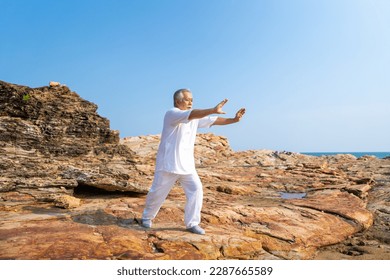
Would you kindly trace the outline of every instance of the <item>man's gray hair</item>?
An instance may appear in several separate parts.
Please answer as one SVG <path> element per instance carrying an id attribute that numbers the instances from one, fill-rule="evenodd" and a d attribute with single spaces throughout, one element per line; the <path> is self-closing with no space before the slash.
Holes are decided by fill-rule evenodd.
<path id="1" fill-rule="evenodd" d="M 180 89 L 176 91 L 173 96 L 174 105 L 176 105 L 176 101 L 181 101 L 185 98 L 184 97 L 183 93 L 186 92 L 192 92 L 188 89 Z"/>

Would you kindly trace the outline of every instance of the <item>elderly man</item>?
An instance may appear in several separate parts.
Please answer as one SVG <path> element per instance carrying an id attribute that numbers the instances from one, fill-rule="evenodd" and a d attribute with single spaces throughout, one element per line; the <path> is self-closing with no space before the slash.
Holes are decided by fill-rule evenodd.
<path id="1" fill-rule="evenodd" d="M 205 234 L 205 232 L 199 225 L 201 218 L 201 211 L 203 199 L 203 193 L 202 184 L 195 169 L 194 152 L 194 146 L 196 137 L 197 129 L 214 125 L 225 125 L 239 122 L 242 117 L 245 113 L 245 109 L 241 108 L 236 114 L 234 118 L 225 118 L 209 115 L 216 114 L 225 114 L 222 109 L 228 100 L 224 100 L 214 107 L 209 109 L 192 109 L 193 99 L 191 91 L 187 89 L 179 89 L 174 94 L 174 108 L 167 111 L 165 115 L 159 148 L 157 154 L 154 179 L 151 188 L 148 193 L 145 207 L 141 221 L 141 225 L 147 228 L 152 227 L 152 221 L 156 216 L 162 204 L 176 181 L 180 182 L 184 190 L 186 197 L 185 213 L 184 218 L 185 225 L 188 231 L 197 234 Z"/>

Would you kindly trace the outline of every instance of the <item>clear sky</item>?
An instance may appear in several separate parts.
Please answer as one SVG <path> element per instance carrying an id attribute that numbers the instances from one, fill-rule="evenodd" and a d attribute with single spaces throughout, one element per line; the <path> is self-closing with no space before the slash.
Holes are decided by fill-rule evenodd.
<path id="1" fill-rule="evenodd" d="M 163 115 L 172 105 L 172 93 L 179 88 L 191 88 L 196 108 L 212 107 L 225 98 L 230 99 L 224 108 L 229 118 L 241 107 L 246 107 L 247 112 L 241 123 L 202 131 L 227 136 L 234 150 L 259 149 L 285 150 L 297 152 L 390 151 L 390 1 L 384 0 L 148 0 L 33 0 L 0 0 L 0 80 L 32 87 L 48 85 L 49 81 L 58 81 L 68 86 L 82 97 L 98 105 L 98 113 L 110 120 L 112 129 L 119 130 L 121 137 L 161 133 Z"/>

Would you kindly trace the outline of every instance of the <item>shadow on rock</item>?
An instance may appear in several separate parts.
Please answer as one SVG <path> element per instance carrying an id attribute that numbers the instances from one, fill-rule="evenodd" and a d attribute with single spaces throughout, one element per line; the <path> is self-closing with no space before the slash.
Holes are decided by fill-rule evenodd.
<path id="1" fill-rule="evenodd" d="M 64 215 L 68 212 L 66 209 L 62 209 L 55 207 L 45 208 L 34 206 L 24 206 L 22 210 L 27 211 L 37 215 L 43 215 L 56 216 L 60 216 Z"/>
<path id="2" fill-rule="evenodd" d="M 99 226 L 102 225 L 116 225 L 122 227 L 127 228 L 133 225 L 138 225 L 138 222 L 134 219 L 122 219 L 110 214 L 109 214 L 102 210 L 97 210 L 95 211 L 87 212 L 80 214 L 72 216 L 72 220 L 77 223 Z"/>

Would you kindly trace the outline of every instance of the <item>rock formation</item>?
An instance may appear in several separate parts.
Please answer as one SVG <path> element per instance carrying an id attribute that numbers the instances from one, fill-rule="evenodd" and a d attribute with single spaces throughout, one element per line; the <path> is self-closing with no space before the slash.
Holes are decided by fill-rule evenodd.
<path id="1" fill-rule="evenodd" d="M 146 188 L 131 177 L 135 174 L 133 153 L 125 146 L 119 143 L 119 132 L 110 130 L 108 120 L 98 115 L 96 105 L 81 98 L 65 86 L 60 85 L 37 88 L 32 88 L 0 82 L 0 152 L 2 159 L 0 165 L 0 191 L 16 191 L 36 198 L 40 200 L 48 200 L 59 194 L 67 194 L 72 195 L 74 188 L 81 185 L 90 186 L 111 190 L 146 192 Z"/>
<path id="2" fill-rule="evenodd" d="M 371 157 L 356 158 L 351 155 L 315 157 L 293 153 L 264 150 L 233 152 L 225 137 L 208 134 L 199 134 L 195 148 L 197 169 L 204 186 L 204 204 L 202 214 L 202 224 L 206 231 L 205 237 L 185 232 L 183 224 L 184 194 L 179 185 L 173 188 L 155 221 L 152 229 L 145 229 L 138 225 L 146 194 L 153 178 L 154 162 L 159 140 L 159 135 L 128 137 L 120 140 L 118 132 L 110 130 L 108 121 L 96 113 L 97 107 L 60 84 L 39 88 L 32 88 L 0 82 L 0 259 L 390 259 L 390 205 L 388 200 L 390 189 L 390 160 Z"/>

